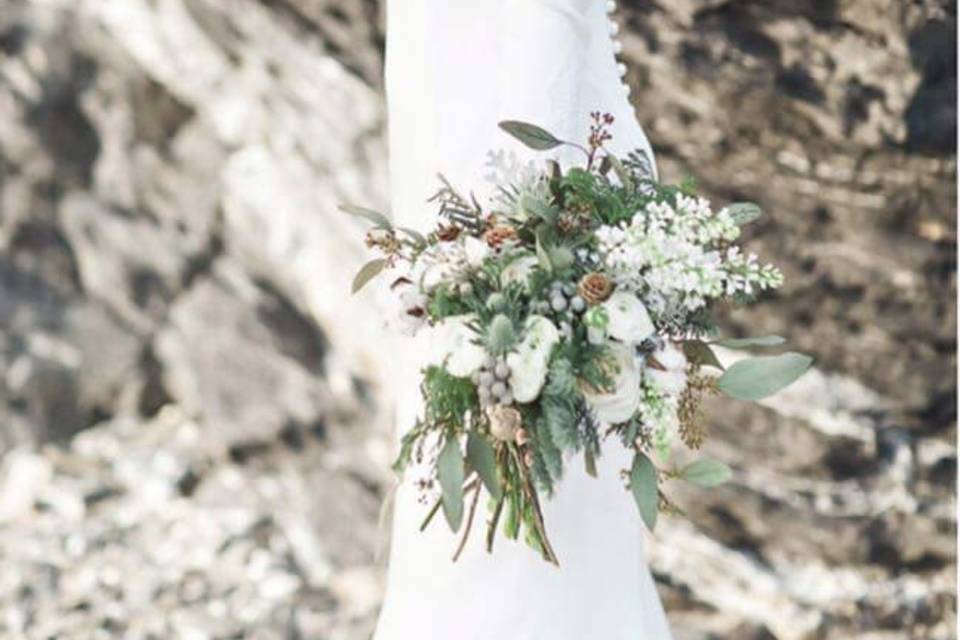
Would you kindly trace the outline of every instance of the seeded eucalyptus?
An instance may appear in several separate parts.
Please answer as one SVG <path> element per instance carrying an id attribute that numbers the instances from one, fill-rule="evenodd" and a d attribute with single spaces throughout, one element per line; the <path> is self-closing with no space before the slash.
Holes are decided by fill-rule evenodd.
<path id="1" fill-rule="evenodd" d="M 486 204 L 458 190 L 444 178 L 432 202 L 439 210 L 436 229 L 402 229 L 378 212 L 350 206 L 343 209 L 371 224 L 366 243 L 380 254 L 361 268 L 352 285 L 356 291 L 386 272 L 398 304 L 397 327 L 406 332 L 429 331 L 436 352 L 422 372 L 423 417 L 404 435 L 395 467 L 401 473 L 413 463 L 425 463 L 429 476 L 419 484 L 433 505 L 422 524 L 427 527 L 438 512 L 461 537 L 453 558 L 462 552 L 484 492 L 488 506 L 486 545 L 491 550 L 500 530 L 510 541 L 521 537 L 547 561 L 557 563 L 540 502 L 562 488 L 561 480 L 572 454 L 580 454 L 586 472 L 595 476 L 603 439 L 614 439 L 633 453 L 633 464 L 623 471 L 642 520 L 653 530 L 660 511 L 673 511 L 667 492 L 673 480 L 710 488 L 727 480 L 733 472 L 723 463 L 705 458 L 690 459 L 706 437 L 701 397 L 721 393 L 737 399 L 758 400 L 785 388 L 810 368 L 811 358 L 792 352 L 742 359 L 726 367 L 713 348 L 778 348 L 785 342 L 777 336 L 725 340 L 716 338 L 711 313 L 719 301 L 747 302 L 783 283 L 780 271 L 737 246 L 740 228 L 762 215 L 756 204 L 739 203 L 715 211 L 690 185 L 670 186 L 656 182 L 650 158 L 638 151 L 619 158 L 608 152 L 612 115 L 593 113 L 586 145 L 565 141 L 536 125 L 515 121 L 501 122 L 501 128 L 535 151 L 546 151 L 567 145 L 583 152 L 583 165 L 564 168 L 554 159 L 534 168 L 509 163 L 504 154 L 491 154 L 495 193 Z"/>

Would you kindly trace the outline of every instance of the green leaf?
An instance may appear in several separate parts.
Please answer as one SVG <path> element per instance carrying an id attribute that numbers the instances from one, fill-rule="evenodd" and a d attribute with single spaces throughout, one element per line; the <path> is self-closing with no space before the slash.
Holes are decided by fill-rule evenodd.
<path id="1" fill-rule="evenodd" d="M 644 453 L 636 453 L 630 474 L 630 488 L 641 516 L 648 529 L 653 530 L 657 521 L 658 507 L 657 472 L 651 460 Z"/>
<path id="2" fill-rule="evenodd" d="M 711 366 L 722 370 L 724 368 L 715 354 L 708 344 L 699 340 L 686 340 L 683 344 L 683 351 L 688 360 L 696 364 Z"/>
<path id="3" fill-rule="evenodd" d="M 505 537 L 512 540 L 516 540 L 519 534 L 520 518 L 520 509 L 519 498 L 512 492 L 507 493 L 506 516 L 504 520 L 503 530 Z"/>
<path id="4" fill-rule="evenodd" d="M 733 364 L 717 381 L 719 389 L 729 396 L 737 399 L 753 401 L 767 397 L 784 388 L 796 380 L 809 369 L 813 361 L 811 357 L 801 354 L 792 352 L 774 356 L 767 356 L 744 359 Z"/>
<path id="5" fill-rule="evenodd" d="M 727 207 L 728 211 L 736 224 L 743 225 L 751 222 L 762 216 L 762 210 L 757 204 L 750 202 L 742 202 L 732 204 Z"/>
<path id="6" fill-rule="evenodd" d="M 542 151 L 551 149 L 564 143 L 544 129 L 535 125 L 519 121 L 508 121 L 499 122 L 500 128 L 530 148 L 535 150 Z"/>
<path id="7" fill-rule="evenodd" d="M 553 273 L 553 266 L 551 262 L 549 254 L 542 243 L 541 238 L 537 234 L 535 245 L 536 254 L 541 268 L 548 273 Z"/>
<path id="8" fill-rule="evenodd" d="M 420 233 L 415 230 L 407 228 L 398 227 L 397 230 L 402 233 L 406 234 L 415 244 L 422 246 L 427 244 L 426 238 Z"/>
<path id="9" fill-rule="evenodd" d="M 467 441 L 467 460 L 471 469 L 477 472 L 491 496 L 495 499 L 499 499 L 501 491 L 493 447 L 484 437 L 476 434 L 471 434 Z"/>
<path id="10" fill-rule="evenodd" d="M 711 344 L 731 348 L 760 347 L 771 347 L 783 345 L 787 341 L 782 337 L 774 335 L 743 338 L 739 339 L 723 339 L 712 341 Z"/>
<path id="11" fill-rule="evenodd" d="M 584 453 L 585 469 L 586 473 L 592 477 L 597 479 L 597 475 L 596 460 L 593 451 L 587 448 Z"/>
<path id="12" fill-rule="evenodd" d="M 438 457 L 437 462 L 438 479 L 442 489 L 442 505 L 445 518 L 453 531 L 457 531 L 461 525 L 463 514 L 463 500 L 464 466 L 459 443 L 456 437 L 448 437 Z"/>
<path id="13" fill-rule="evenodd" d="M 380 228 L 389 229 L 393 228 L 392 222 L 384 215 L 374 210 L 358 206 L 347 204 L 343 204 L 339 206 L 340 210 L 351 215 L 365 219 Z"/>
<path id="14" fill-rule="evenodd" d="M 363 265 L 354 278 L 352 283 L 351 292 L 355 294 L 382 271 L 387 265 L 387 259 L 378 258 L 370 261 Z"/>
<path id="15" fill-rule="evenodd" d="M 723 463 L 719 461 L 711 459 L 700 459 L 690 464 L 683 468 L 680 474 L 683 479 L 699 486 L 708 488 L 717 486 L 726 482 L 731 478 L 732 473 L 729 467 Z"/>

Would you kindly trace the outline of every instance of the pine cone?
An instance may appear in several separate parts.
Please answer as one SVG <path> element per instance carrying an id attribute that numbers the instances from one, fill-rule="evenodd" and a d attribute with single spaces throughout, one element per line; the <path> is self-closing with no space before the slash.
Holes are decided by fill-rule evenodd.
<path id="1" fill-rule="evenodd" d="M 491 248 L 498 249 L 507 241 L 516 238 L 517 234 L 516 230 L 512 226 L 506 225 L 497 225 L 488 230 L 484 235 L 484 239 Z"/>
<path id="2" fill-rule="evenodd" d="M 436 233 L 437 237 L 440 241 L 449 242 L 454 241 L 459 237 L 461 230 L 457 225 L 452 224 L 448 225 L 440 225 Z"/>
<path id="3" fill-rule="evenodd" d="M 586 302 L 592 305 L 598 304 L 609 298 L 614 289 L 613 284 L 608 277 L 600 273 L 595 272 L 586 275 L 582 278 L 578 286 L 578 293 Z"/>
<path id="4" fill-rule="evenodd" d="M 561 234 L 569 234 L 577 230 L 580 225 L 580 219 L 575 215 L 567 213 L 563 213 L 558 217 L 557 227 Z"/>

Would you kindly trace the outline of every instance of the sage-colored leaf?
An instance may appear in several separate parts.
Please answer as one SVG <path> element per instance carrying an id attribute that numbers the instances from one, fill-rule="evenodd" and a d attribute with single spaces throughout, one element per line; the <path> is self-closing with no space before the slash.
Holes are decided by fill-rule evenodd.
<path id="1" fill-rule="evenodd" d="M 757 204 L 750 202 L 741 202 L 732 204 L 727 207 L 729 213 L 736 224 L 741 225 L 747 224 L 757 219 L 762 216 L 762 210 Z"/>
<path id="2" fill-rule="evenodd" d="M 773 335 L 754 337 L 735 339 L 721 339 L 710 342 L 716 345 L 734 349 L 752 347 L 771 347 L 783 345 L 786 341 L 783 337 Z"/>
<path id="3" fill-rule="evenodd" d="M 477 472 L 490 495 L 495 499 L 500 499 L 501 489 L 496 465 L 494 449 L 485 438 L 476 434 L 471 434 L 467 441 L 467 460 L 471 469 Z"/>
<path id="4" fill-rule="evenodd" d="M 437 471 L 442 493 L 442 506 L 445 517 L 452 531 L 457 531 L 460 527 L 463 516 L 463 488 L 465 471 L 459 443 L 455 437 L 449 437 L 444 445 L 437 459 Z"/>
<path id="5" fill-rule="evenodd" d="M 584 451 L 585 469 L 586 473 L 592 477 L 597 479 L 597 472 L 596 461 L 594 453 L 589 448 Z"/>
<path id="6" fill-rule="evenodd" d="M 683 344 L 683 350 L 685 355 L 690 362 L 696 364 L 715 367 L 722 370 L 724 367 L 708 344 L 699 340 L 686 340 Z"/>
<path id="7" fill-rule="evenodd" d="M 680 474 L 681 478 L 696 485 L 707 488 L 717 486 L 728 481 L 732 475 L 730 468 L 720 461 L 705 458 L 696 461 L 683 468 Z"/>
<path id="8" fill-rule="evenodd" d="M 631 174 L 628 172 L 619 159 L 611 155 L 605 156 L 610 158 L 612 167 L 615 173 L 623 186 L 628 188 L 632 187 L 632 181 Z"/>
<path id="9" fill-rule="evenodd" d="M 519 121 L 503 121 L 498 124 L 500 128 L 530 148 L 535 150 L 542 151 L 551 149 L 564 143 L 549 132 L 542 128 L 532 124 Z"/>
<path id="10" fill-rule="evenodd" d="M 536 238 L 535 247 L 536 255 L 541 268 L 548 273 L 552 273 L 553 269 L 553 265 L 551 262 L 549 254 L 538 235 Z"/>
<path id="11" fill-rule="evenodd" d="M 658 501 L 657 472 L 651 460 L 644 453 L 636 453 L 630 474 L 630 488 L 641 516 L 648 529 L 653 530 L 657 521 L 658 511 Z"/>
<path id="12" fill-rule="evenodd" d="M 387 264 L 385 259 L 379 258 L 370 261 L 363 265 L 356 275 L 353 280 L 351 289 L 352 293 L 356 293 L 375 277 L 384 270 Z"/>
<path id="13" fill-rule="evenodd" d="M 384 215 L 379 212 L 368 208 L 347 204 L 343 204 L 339 206 L 340 210 L 351 215 L 365 219 L 378 227 L 386 229 L 392 229 L 394 224 Z"/>
<path id="14" fill-rule="evenodd" d="M 811 357 L 802 354 L 789 352 L 781 355 L 750 358 L 739 361 L 730 366 L 725 373 L 718 378 L 717 383 L 720 390 L 729 396 L 737 399 L 753 401 L 767 397 L 779 391 L 795 381 L 809 369 L 813 361 Z"/>
<path id="15" fill-rule="evenodd" d="M 398 227 L 396 230 L 406 235 L 416 244 L 422 246 L 427 244 L 427 240 L 422 234 L 415 230 L 407 228 Z"/>
<path id="16" fill-rule="evenodd" d="M 512 492 L 507 492 L 506 517 L 504 520 L 504 535 L 509 539 L 516 540 L 519 534 L 520 520 L 520 509 L 519 498 Z"/>

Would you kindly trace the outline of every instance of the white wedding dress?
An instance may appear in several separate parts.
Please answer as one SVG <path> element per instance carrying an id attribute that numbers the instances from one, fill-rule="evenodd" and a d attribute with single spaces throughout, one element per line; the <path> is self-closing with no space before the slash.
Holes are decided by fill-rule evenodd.
<path id="1" fill-rule="evenodd" d="M 438 171 L 464 190 L 484 195 L 486 151 L 505 149 L 525 159 L 544 158 L 509 139 L 495 125 L 504 118 L 533 122 L 568 140 L 586 141 L 591 110 L 614 114 L 612 150 L 623 152 L 640 147 L 652 154 L 622 85 L 607 3 L 593 0 L 391 0 L 388 5 L 386 74 L 390 132 L 393 215 L 399 225 L 427 230 L 436 226 L 436 209 L 424 201 L 436 190 Z M 630 465 L 629 454 L 610 441 L 598 463 L 598 479 L 587 476 L 579 459 L 571 459 L 555 496 L 543 504 L 546 523 L 561 566 L 548 564 L 522 542 L 498 537 L 492 555 L 485 551 L 485 499 L 481 503 L 467 547 L 457 563 L 450 561 L 458 540 L 439 516 L 423 534 L 418 529 L 429 507 L 421 503 L 413 481 L 422 474 L 410 468 L 396 494 L 387 593 L 374 640 L 670 640 L 669 629 L 644 557 L 643 524 L 618 472 Z M 403 388 L 397 402 L 399 431 L 411 427 L 420 409 L 418 377 L 430 336 L 415 339 L 399 339 L 392 364 Z"/>

